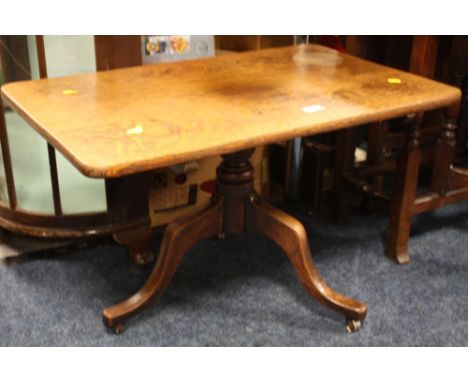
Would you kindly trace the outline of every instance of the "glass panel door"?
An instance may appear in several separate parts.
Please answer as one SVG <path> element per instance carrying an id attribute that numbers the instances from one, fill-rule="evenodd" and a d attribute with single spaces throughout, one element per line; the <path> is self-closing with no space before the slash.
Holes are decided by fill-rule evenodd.
<path id="1" fill-rule="evenodd" d="M 62 155 L 56 150 L 57 166 L 63 214 L 105 211 L 107 207 L 106 203 L 105 184 L 104 180 L 98 179 L 92 179 L 84 176 Z M 94 36 L 44 36 L 44 41 L 48 78 L 63 76 L 80 73 L 96 72 L 96 63 L 94 41 Z"/>

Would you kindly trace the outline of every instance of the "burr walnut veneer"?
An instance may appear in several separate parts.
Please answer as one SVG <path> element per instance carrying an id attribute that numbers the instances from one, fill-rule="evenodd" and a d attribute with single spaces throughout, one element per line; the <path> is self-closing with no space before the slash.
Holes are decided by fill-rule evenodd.
<path id="1" fill-rule="evenodd" d="M 278 244 L 289 257 L 305 289 L 320 302 L 342 313 L 348 320 L 348 331 L 357 330 L 367 311 L 366 305 L 341 295 L 329 288 L 314 267 L 305 231 L 300 222 L 260 200 L 253 188 L 252 168 L 248 160 L 253 151 L 253 147 L 284 139 L 330 131 L 455 104 L 460 98 L 460 90 L 410 74 L 374 64 L 315 45 L 305 45 L 214 57 L 196 61 L 146 66 L 59 78 L 8 84 L 2 88 L 2 95 L 6 103 L 19 113 L 41 134 L 85 174 L 92 177 L 118 177 L 223 153 L 223 161 L 218 169 L 216 190 L 210 203 L 202 213 L 170 223 L 166 230 L 158 259 L 146 284 L 132 297 L 103 311 L 104 324 L 118 332 L 123 329 L 123 321 L 152 298 L 162 294 L 183 256 L 194 243 L 205 238 L 249 230 L 264 234 Z"/>

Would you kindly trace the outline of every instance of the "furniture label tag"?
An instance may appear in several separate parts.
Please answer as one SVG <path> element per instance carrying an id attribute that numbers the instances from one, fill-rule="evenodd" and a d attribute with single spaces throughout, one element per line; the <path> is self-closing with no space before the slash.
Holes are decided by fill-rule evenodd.
<path id="1" fill-rule="evenodd" d="M 327 108 L 322 105 L 318 104 L 313 104 L 315 105 L 311 105 L 302 107 L 302 110 L 307 113 L 313 113 L 322 111 L 326 109 Z"/>
<path id="2" fill-rule="evenodd" d="M 402 82 L 403 81 L 399 78 L 393 77 L 387 79 L 387 82 L 391 84 L 401 84 Z"/>
<path id="3" fill-rule="evenodd" d="M 63 91 L 63 95 L 74 95 L 78 94 L 78 91 L 73 89 L 66 89 L 64 90 Z"/>
<path id="4" fill-rule="evenodd" d="M 144 130 L 143 131 L 143 127 L 139 124 L 134 127 L 126 130 L 126 133 L 129 135 L 135 135 L 142 134 Z"/>

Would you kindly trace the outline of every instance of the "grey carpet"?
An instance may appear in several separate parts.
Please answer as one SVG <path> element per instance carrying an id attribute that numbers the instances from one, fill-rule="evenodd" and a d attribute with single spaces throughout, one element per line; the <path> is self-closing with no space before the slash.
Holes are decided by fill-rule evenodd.
<path id="1" fill-rule="evenodd" d="M 136 268 L 130 264 L 122 247 L 110 243 L 55 256 L 35 256 L 0 268 L 0 345 L 7 346 L 196 346 L 387 346 L 391 345 L 444 346 L 468 346 L 468 203 L 463 203 L 419 216 L 415 219 L 410 244 L 412 262 L 404 266 L 395 265 L 382 255 L 386 223 L 384 216 L 363 216 L 356 213 L 346 225 L 330 225 L 323 214 L 307 216 L 303 205 L 287 205 L 283 207 L 303 222 L 309 234 L 314 259 L 320 272 L 333 288 L 369 304 L 369 313 L 360 332 L 347 335 L 342 316 L 319 305 L 303 291 L 290 264 L 279 248 L 264 238 L 257 235 L 229 236 L 223 241 L 206 241 L 194 247 L 186 257 L 164 296 L 127 322 L 127 330 L 119 336 L 109 333 L 102 324 L 100 313 L 102 308 L 128 296 L 142 285 L 150 270 Z"/>

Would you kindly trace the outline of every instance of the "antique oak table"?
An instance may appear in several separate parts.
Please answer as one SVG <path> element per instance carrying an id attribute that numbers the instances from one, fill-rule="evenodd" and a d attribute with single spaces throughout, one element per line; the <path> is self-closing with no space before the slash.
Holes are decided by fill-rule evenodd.
<path id="1" fill-rule="evenodd" d="M 262 201 L 253 188 L 253 169 L 248 160 L 256 146 L 301 136 L 316 134 L 447 106 L 457 102 L 461 94 L 457 89 L 407 73 L 373 64 L 314 44 L 221 56 L 195 61 L 146 66 L 59 78 L 13 83 L 2 87 L 2 99 L 88 177 L 118 177 L 215 155 L 223 155 L 223 161 L 217 170 L 216 190 L 209 205 L 201 213 L 170 223 L 166 229 L 157 261 L 146 284 L 131 297 L 102 311 L 104 324 L 118 333 L 123 330 L 124 320 L 154 297 L 162 294 L 186 252 L 198 241 L 218 235 L 251 231 L 263 234 L 278 244 L 290 259 L 304 288 L 321 303 L 343 314 L 346 318 L 348 331 L 358 330 L 367 312 L 366 305 L 337 293 L 328 286 L 317 271 L 312 260 L 305 230 L 299 221 Z"/>

